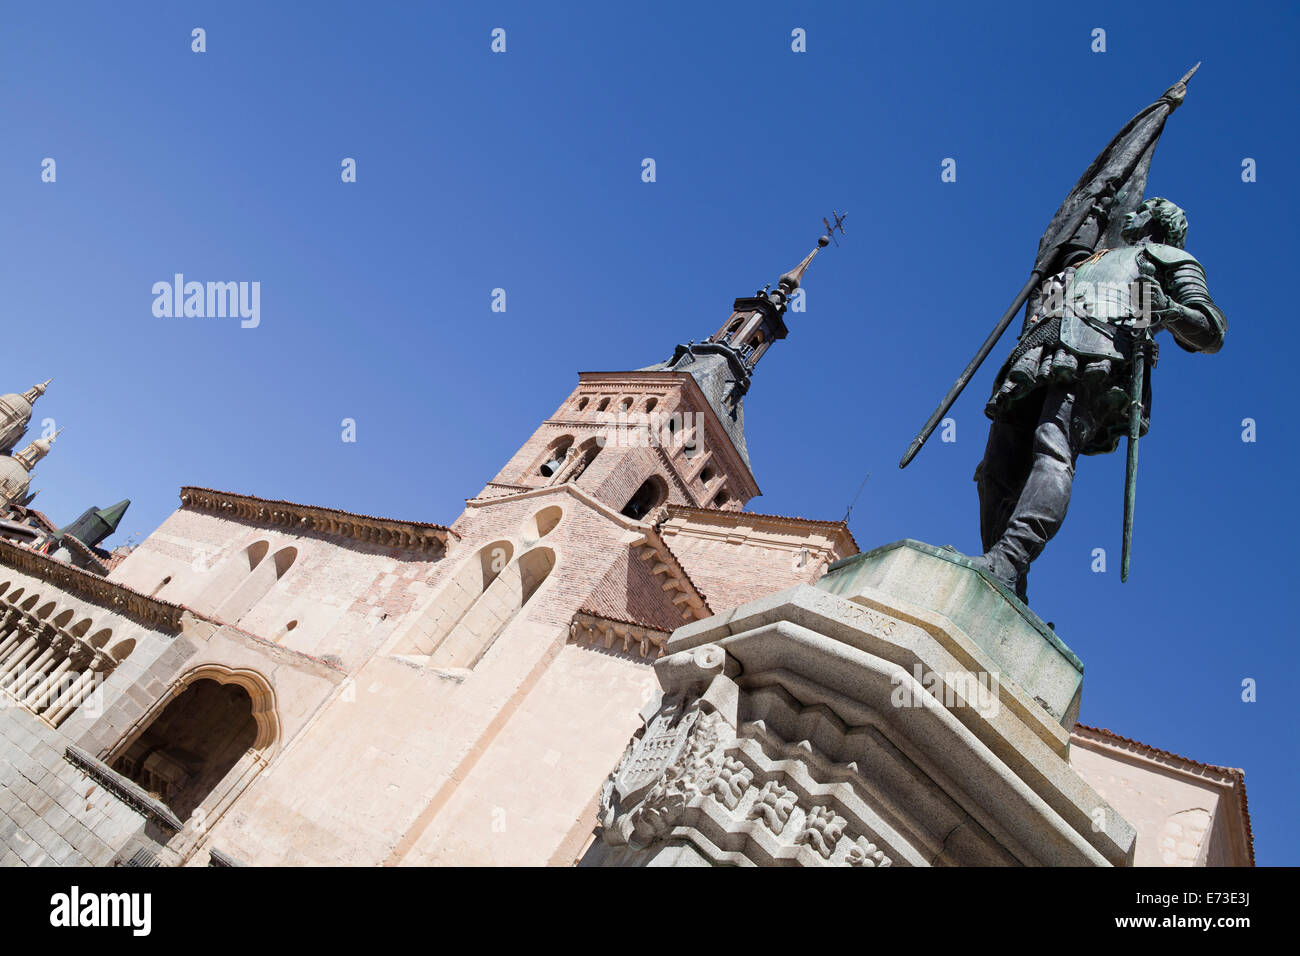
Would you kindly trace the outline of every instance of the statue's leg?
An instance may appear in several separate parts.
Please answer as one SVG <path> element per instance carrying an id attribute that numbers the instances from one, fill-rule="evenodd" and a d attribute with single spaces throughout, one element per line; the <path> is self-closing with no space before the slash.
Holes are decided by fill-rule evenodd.
<path id="1" fill-rule="evenodd" d="M 974 477 L 979 498 L 981 545 L 986 552 L 1001 538 L 1006 529 L 1029 474 L 1033 459 L 1033 429 L 1025 424 L 1016 424 L 1003 420 L 995 420 L 990 426 L 984 457 L 977 467 Z"/>
<path id="2" fill-rule="evenodd" d="M 1081 434 L 1074 420 L 1075 395 L 1060 386 L 1048 391 L 1033 436 L 1031 468 L 1004 532 L 986 554 L 990 570 L 1003 581 L 1023 595 L 1027 595 L 1027 574 L 1030 566 L 1063 523 L 1068 507 Z"/>

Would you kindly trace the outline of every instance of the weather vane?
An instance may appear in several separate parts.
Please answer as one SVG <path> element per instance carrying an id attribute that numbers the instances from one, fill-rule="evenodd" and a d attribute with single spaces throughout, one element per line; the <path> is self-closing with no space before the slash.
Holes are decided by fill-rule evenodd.
<path id="1" fill-rule="evenodd" d="M 842 224 L 847 217 L 847 212 L 841 216 L 834 209 L 831 214 L 834 221 L 833 225 L 824 217 L 823 222 L 827 231 L 826 235 L 834 241 L 838 247 L 838 241 L 834 236 L 834 232 L 838 228 L 841 235 L 846 235 Z"/>

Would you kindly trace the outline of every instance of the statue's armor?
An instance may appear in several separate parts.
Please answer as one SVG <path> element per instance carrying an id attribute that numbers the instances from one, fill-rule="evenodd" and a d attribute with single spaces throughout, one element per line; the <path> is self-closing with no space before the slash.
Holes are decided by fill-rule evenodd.
<path id="1" fill-rule="evenodd" d="M 1204 271 L 1193 256 L 1174 246 L 1145 242 L 1099 253 L 1049 279 L 1036 303 L 1039 309 L 1027 318 L 1020 340 L 1000 372 L 985 413 L 992 419 L 1007 419 L 1017 414 L 1024 398 L 1051 384 L 1068 384 L 1084 397 L 1075 410 L 1090 435 L 1082 446 L 1083 455 L 1111 452 L 1126 432 L 1132 338 L 1125 327 L 1145 324 L 1144 313 L 1152 295 L 1145 285 L 1158 285 L 1169 299 L 1205 314 L 1209 320 L 1212 332 L 1195 342 L 1170 329 L 1179 345 L 1189 351 L 1217 352 L 1226 331 L 1226 320 L 1209 297 Z M 1155 357 L 1147 366 L 1143 390 L 1141 433 L 1147 430 L 1151 405 L 1150 376 Z"/>
<path id="2" fill-rule="evenodd" d="M 1116 340 L 1121 325 L 1130 323 L 1139 316 L 1141 304 L 1137 281 L 1142 273 L 1139 265 L 1147 265 L 1150 272 L 1155 273 L 1136 247 L 1124 247 L 1087 260 L 1074 270 L 1065 286 L 1061 308 L 1053 311 L 1061 317 L 1060 344 L 1081 358 L 1124 359 L 1126 354 Z"/>

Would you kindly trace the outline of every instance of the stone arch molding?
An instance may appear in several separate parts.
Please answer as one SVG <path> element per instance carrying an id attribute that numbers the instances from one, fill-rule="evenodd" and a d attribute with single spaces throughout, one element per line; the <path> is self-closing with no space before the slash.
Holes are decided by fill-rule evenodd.
<path id="1" fill-rule="evenodd" d="M 221 684 L 236 684 L 247 692 L 252 702 L 252 716 L 258 731 L 251 748 L 260 751 L 265 758 L 270 758 L 281 739 L 281 727 L 274 688 L 262 674 L 250 668 L 234 668 L 214 662 L 197 666 L 178 678 L 171 686 L 138 721 L 113 750 L 108 759 L 110 763 L 158 718 L 170 703 L 179 697 L 193 684 L 200 680 L 209 679 Z"/>
<path id="2" fill-rule="evenodd" d="M 252 748 L 270 753 L 280 740 L 281 730 L 274 689 L 269 681 L 257 671 L 247 668 L 232 668 L 219 664 L 206 664 L 193 669 L 178 681 L 175 697 L 184 692 L 194 682 L 204 679 L 212 679 L 222 684 L 233 683 L 244 689 L 252 701 L 252 715 L 258 730 Z"/>

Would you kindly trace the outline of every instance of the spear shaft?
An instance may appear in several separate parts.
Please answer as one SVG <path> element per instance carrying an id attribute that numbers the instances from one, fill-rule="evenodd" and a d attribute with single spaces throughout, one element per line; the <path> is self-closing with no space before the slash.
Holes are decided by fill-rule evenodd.
<path id="1" fill-rule="evenodd" d="M 928 439 L 1000 339 L 1041 278 L 1041 272 L 1034 270 L 1027 281 L 1003 316 L 914 439 L 899 463 L 900 470 L 908 465 Z"/>
<path id="2" fill-rule="evenodd" d="M 1147 345 L 1150 340 L 1150 332 L 1143 330 L 1141 338 L 1134 342 L 1130 393 L 1129 428 L 1127 448 L 1121 567 L 1121 582 L 1126 582 L 1130 568 L 1131 548 L 1136 496 L 1136 484 Z"/>

